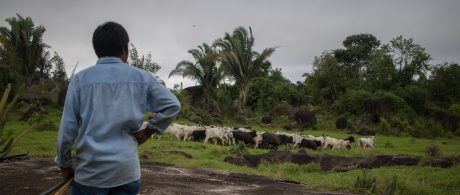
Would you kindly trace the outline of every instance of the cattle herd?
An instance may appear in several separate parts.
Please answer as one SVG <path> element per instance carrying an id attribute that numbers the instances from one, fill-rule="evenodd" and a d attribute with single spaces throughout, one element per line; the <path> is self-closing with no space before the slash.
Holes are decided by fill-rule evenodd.
<path id="1" fill-rule="evenodd" d="M 213 126 L 197 126 L 183 125 L 174 123 L 169 126 L 165 132 L 182 141 L 194 141 L 217 144 L 228 145 L 233 145 L 239 142 L 252 146 L 255 148 L 276 149 L 280 146 L 283 145 L 294 148 L 304 148 L 316 150 L 319 149 L 330 149 L 334 150 L 345 149 L 345 148 L 350 149 L 354 141 L 356 146 L 365 149 L 373 149 L 376 141 L 375 136 L 369 137 L 363 137 L 356 140 L 352 135 L 344 139 L 340 139 L 327 136 L 318 136 L 298 134 L 282 132 L 267 132 L 255 131 L 248 127 L 242 128 L 221 127 Z M 145 128 L 145 122 L 143 126 Z"/>

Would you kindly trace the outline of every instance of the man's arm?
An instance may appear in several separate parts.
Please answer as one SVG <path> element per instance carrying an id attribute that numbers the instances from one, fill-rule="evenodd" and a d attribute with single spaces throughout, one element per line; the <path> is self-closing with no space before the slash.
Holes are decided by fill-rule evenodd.
<path id="1" fill-rule="evenodd" d="M 140 144 L 144 143 L 153 133 L 163 134 L 166 129 L 170 124 L 175 117 L 180 113 L 181 106 L 176 96 L 169 91 L 166 87 L 154 80 L 154 83 L 150 87 L 147 97 L 147 109 L 155 114 L 149 121 L 147 125 L 146 130 L 137 132 L 134 135 Z"/>
<path id="2" fill-rule="evenodd" d="M 72 173 L 72 161 L 71 154 L 72 146 L 78 134 L 78 129 L 80 118 L 80 102 L 79 100 L 77 79 L 75 76 L 71 81 L 68 88 L 62 116 L 61 121 L 58 137 L 57 146 L 57 155 L 55 159 L 55 163 L 62 169 L 64 174 L 64 172 L 68 172 Z"/>

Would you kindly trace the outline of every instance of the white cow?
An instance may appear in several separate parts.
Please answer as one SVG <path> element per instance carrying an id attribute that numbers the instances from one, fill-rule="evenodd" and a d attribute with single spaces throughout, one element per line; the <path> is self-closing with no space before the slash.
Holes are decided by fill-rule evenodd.
<path id="1" fill-rule="evenodd" d="M 227 142 L 228 138 L 228 133 L 226 129 L 227 128 L 215 127 L 213 128 L 207 128 L 206 131 L 206 136 L 204 140 L 204 143 L 207 143 L 209 139 L 212 139 L 214 144 L 218 143 L 217 142 L 217 140 L 221 140 L 222 144 L 224 144 Z"/>
<path id="2" fill-rule="evenodd" d="M 376 140 L 375 137 L 376 136 L 373 136 L 369 138 L 359 138 L 357 142 L 357 145 L 360 147 L 364 149 L 373 149 L 375 145 Z"/>

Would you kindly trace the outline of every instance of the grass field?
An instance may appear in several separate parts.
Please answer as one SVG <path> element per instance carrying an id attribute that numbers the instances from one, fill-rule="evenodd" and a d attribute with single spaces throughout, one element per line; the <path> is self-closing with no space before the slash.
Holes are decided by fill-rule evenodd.
<path id="1" fill-rule="evenodd" d="M 364 193 L 372 193 L 364 189 L 355 186 L 356 179 L 363 176 L 363 170 L 356 170 L 344 172 L 321 171 L 318 164 L 298 165 L 290 163 L 276 164 L 263 163 L 256 168 L 243 167 L 223 162 L 225 157 L 232 155 L 232 151 L 245 150 L 250 153 L 264 153 L 269 150 L 246 148 L 237 145 L 233 146 L 224 146 L 192 142 L 185 142 L 177 141 L 169 136 L 165 136 L 160 139 L 152 139 L 140 147 L 139 153 L 143 161 L 152 161 L 172 164 L 183 167 L 192 168 L 208 168 L 226 170 L 234 172 L 266 176 L 278 179 L 297 181 L 305 183 L 309 189 L 353 192 Z M 390 184 L 394 175 L 397 175 L 396 190 L 398 194 L 460 194 L 460 164 L 448 169 L 444 169 L 425 166 L 422 161 L 421 165 L 409 167 L 385 167 L 365 171 L 368 176 L 376 178 L 376 189 L 374 193 L 382 194 Z M 364 156 L 380 154 L 404 154 L 421 156 L 425 162 L 425 149 L 436 143 L 441 149 L 444 156 L 460 156 L 460 137 L 449 138 L 426 139 L 418 139 L 410 137 L 391 137 L 378 135 L 377 140 L 376 149 L 369 151 L 364 151 L 360 149 L 337 151 L 326 150 L 322 151 L 306 151 L 310 153 L 318 153 L 333 154 L 345 156 Z M 56 149 L 57 130 L 36 129 L 28 132 L 13 150 L 13 153 L 27 153 L 32 156 L 54 157 Z M 18 122 L 19 116 L 13 113 L 9 118 L 6 128 L 12 130 L 13 135 L 30 125 L 26 122 Z M 306 134 L 319 135 L 324 134 L 336 137 L 347 137 L 346 133 L 342 131 L 328 130 L 305 131 Z M 47 117 L 58 126 L 60 118 L 60 111 L 52 111 Z M 171 151 L 181 151 L 193 156 L 192 160 Z M 257 127 L 258 131 L 264 127 Z M 288 150 L 285 146 L 282 150 Z"/>

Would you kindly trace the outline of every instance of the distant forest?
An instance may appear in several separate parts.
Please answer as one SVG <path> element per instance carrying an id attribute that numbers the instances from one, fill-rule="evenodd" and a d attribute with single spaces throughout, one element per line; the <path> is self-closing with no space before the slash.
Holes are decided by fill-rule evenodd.
<path id="1" fill-rule="evenodd" d="M 226 33 L 212 43 L 204 43 L 188 51 L 195 61 L 178 60 L 177 66 L 170 72 L 169 77 L 180 76 L 196 81 L 198 86 L 183 88 L 177 83 L 172 90 L 180 100 L 183 107 L 178 119 L 206 125 L 219 124 L 261 125 L 289 130 L 320 129 L 325 128 L 334 129 L 337 119 L 345 120 L 347 124 L 345 128 L 351 132 L 364 128 L 372 129 L 381 134 L 394 135 L 406 134 L 417 137 L 440 137 L 460 135 L 460 67 L 457 63 L 431 64 L 431 55 L 411 38 L 399 36 L 386 43 L 382 43 L 378 38 L 370 34 L 356 34 L 344 38 L 343 47 L 325 51 L 314 58 L 312 72 L 304 74 L 304 81 L 295 83 L 284 77 L 281 69 L 273 68 L 269 58 L 278 48 L 266 48 L 261 51 L 254 51 L 255 39 L 251 28 L 237 27 L 230 33 Z M 0 91 L 4 91 L 9 83 L 12 83 L 11 98 L 18 94 L 27 102 L 37 107 L 50 107 L 62 109 L 68 84 L 74 72 L 65 70 L 64 62 L 57 52 L 50 53 L 51 46 L 43 41 L 45 26 L 36 26 L 30 17 L 23 17 L 19 15 L 6 19 L 8 25 L 0 27 Z M 137 67 L 155 73 L 161 68 L 149 54 L 145 55 L 139 54 L 135 46 L 131 44 L 129 63 Z"/>

